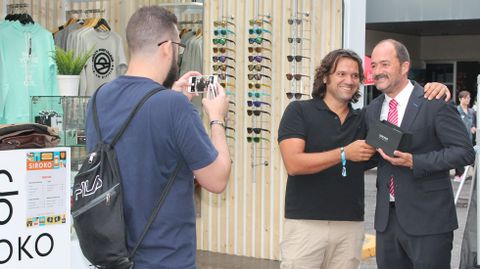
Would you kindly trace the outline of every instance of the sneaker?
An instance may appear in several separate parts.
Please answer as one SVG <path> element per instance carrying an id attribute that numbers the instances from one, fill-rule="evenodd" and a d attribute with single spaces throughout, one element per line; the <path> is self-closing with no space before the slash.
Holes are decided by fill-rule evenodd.
<path id="1" fill-rule="evenodd" d="M 457 182 L 461 182 L 461 176 L 456 175 L 454 178 L 454 181 Z"/>

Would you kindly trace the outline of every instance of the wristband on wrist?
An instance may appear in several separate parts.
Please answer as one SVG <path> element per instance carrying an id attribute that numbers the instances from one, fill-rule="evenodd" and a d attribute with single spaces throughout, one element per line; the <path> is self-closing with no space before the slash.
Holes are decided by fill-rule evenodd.
<path id="1" fill-rule="evenodd" d="M 344 147 L 342 147 L 340 148 L 341 152 L 341 156 L 342 170 L 341 175 L 342 173 L 342 177 L 346 177 L 347 176 L 346 169 L 346 157 Z"/>
<path id="2" fill-rule="evenodd" d="M 210 122 L 210 127 L 211 127 L 215 124 L 221 125 L 224 129 L 225 127 L 225 123 L 223 121 L 219 120 L 213 120 L 211 121 Z"/>

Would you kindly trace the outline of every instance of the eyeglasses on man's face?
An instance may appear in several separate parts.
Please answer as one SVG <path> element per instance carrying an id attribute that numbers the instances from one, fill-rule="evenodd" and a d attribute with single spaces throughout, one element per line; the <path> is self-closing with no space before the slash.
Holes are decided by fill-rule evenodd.
<path id="1" fill-rule="evenodd" d="M 179 46 L 178 52 L 179 54 L 183 54 L 184 51 L 186 47 L 187 46 L 181 43 L 170 40 L 165 40 L 167 41 L 163 41 L 157 44 L 157 46 L 160 46 L 170 41 L 173 44 L 175 44 Z"/>

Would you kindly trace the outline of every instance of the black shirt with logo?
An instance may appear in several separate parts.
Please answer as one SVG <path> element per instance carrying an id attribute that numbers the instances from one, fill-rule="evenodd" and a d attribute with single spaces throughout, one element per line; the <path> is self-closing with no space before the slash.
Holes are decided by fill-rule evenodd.
<path id="1" fill-rule="evenodd" d="M 285 201 L 285 218 L 294 219 L 328 220 L 347 221 L 364 221 L 364 175 L 365 163 L 346 161 L 347 177 L 342 177 L 342 167 L 341 163 L 314 174 L 292 176 L 288 176 Z M 305 153 L 323 152 L 346 146 L 356 140 L 365 138 L 366 132 L 363 110 L 354 110 L 350 105 L 350 110 L 343 124 L 341 124 L 339 117 L 329 109 L 323 100 L 319 98 L 309 100 L 292 102 L 287 106 L 280 123 L 278 134 L 278 142 L 291 138 L 297 138 L 305 140 Z"/>

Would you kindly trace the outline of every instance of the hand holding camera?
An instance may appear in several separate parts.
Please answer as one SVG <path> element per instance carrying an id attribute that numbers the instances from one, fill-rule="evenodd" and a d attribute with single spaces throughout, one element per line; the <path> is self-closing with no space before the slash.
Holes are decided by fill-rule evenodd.
<path id="1" fill-rule="evenodd" d="M 205 111 L 209 117 L 209 121 L 216 120 L 225 120 L 228 112 L 229 99 L 228 98 L 223 87 L 219 83 L 215 81 L 211 86 L 207 88 L 207 96 L 202 99 L 202 103 Z"/>

